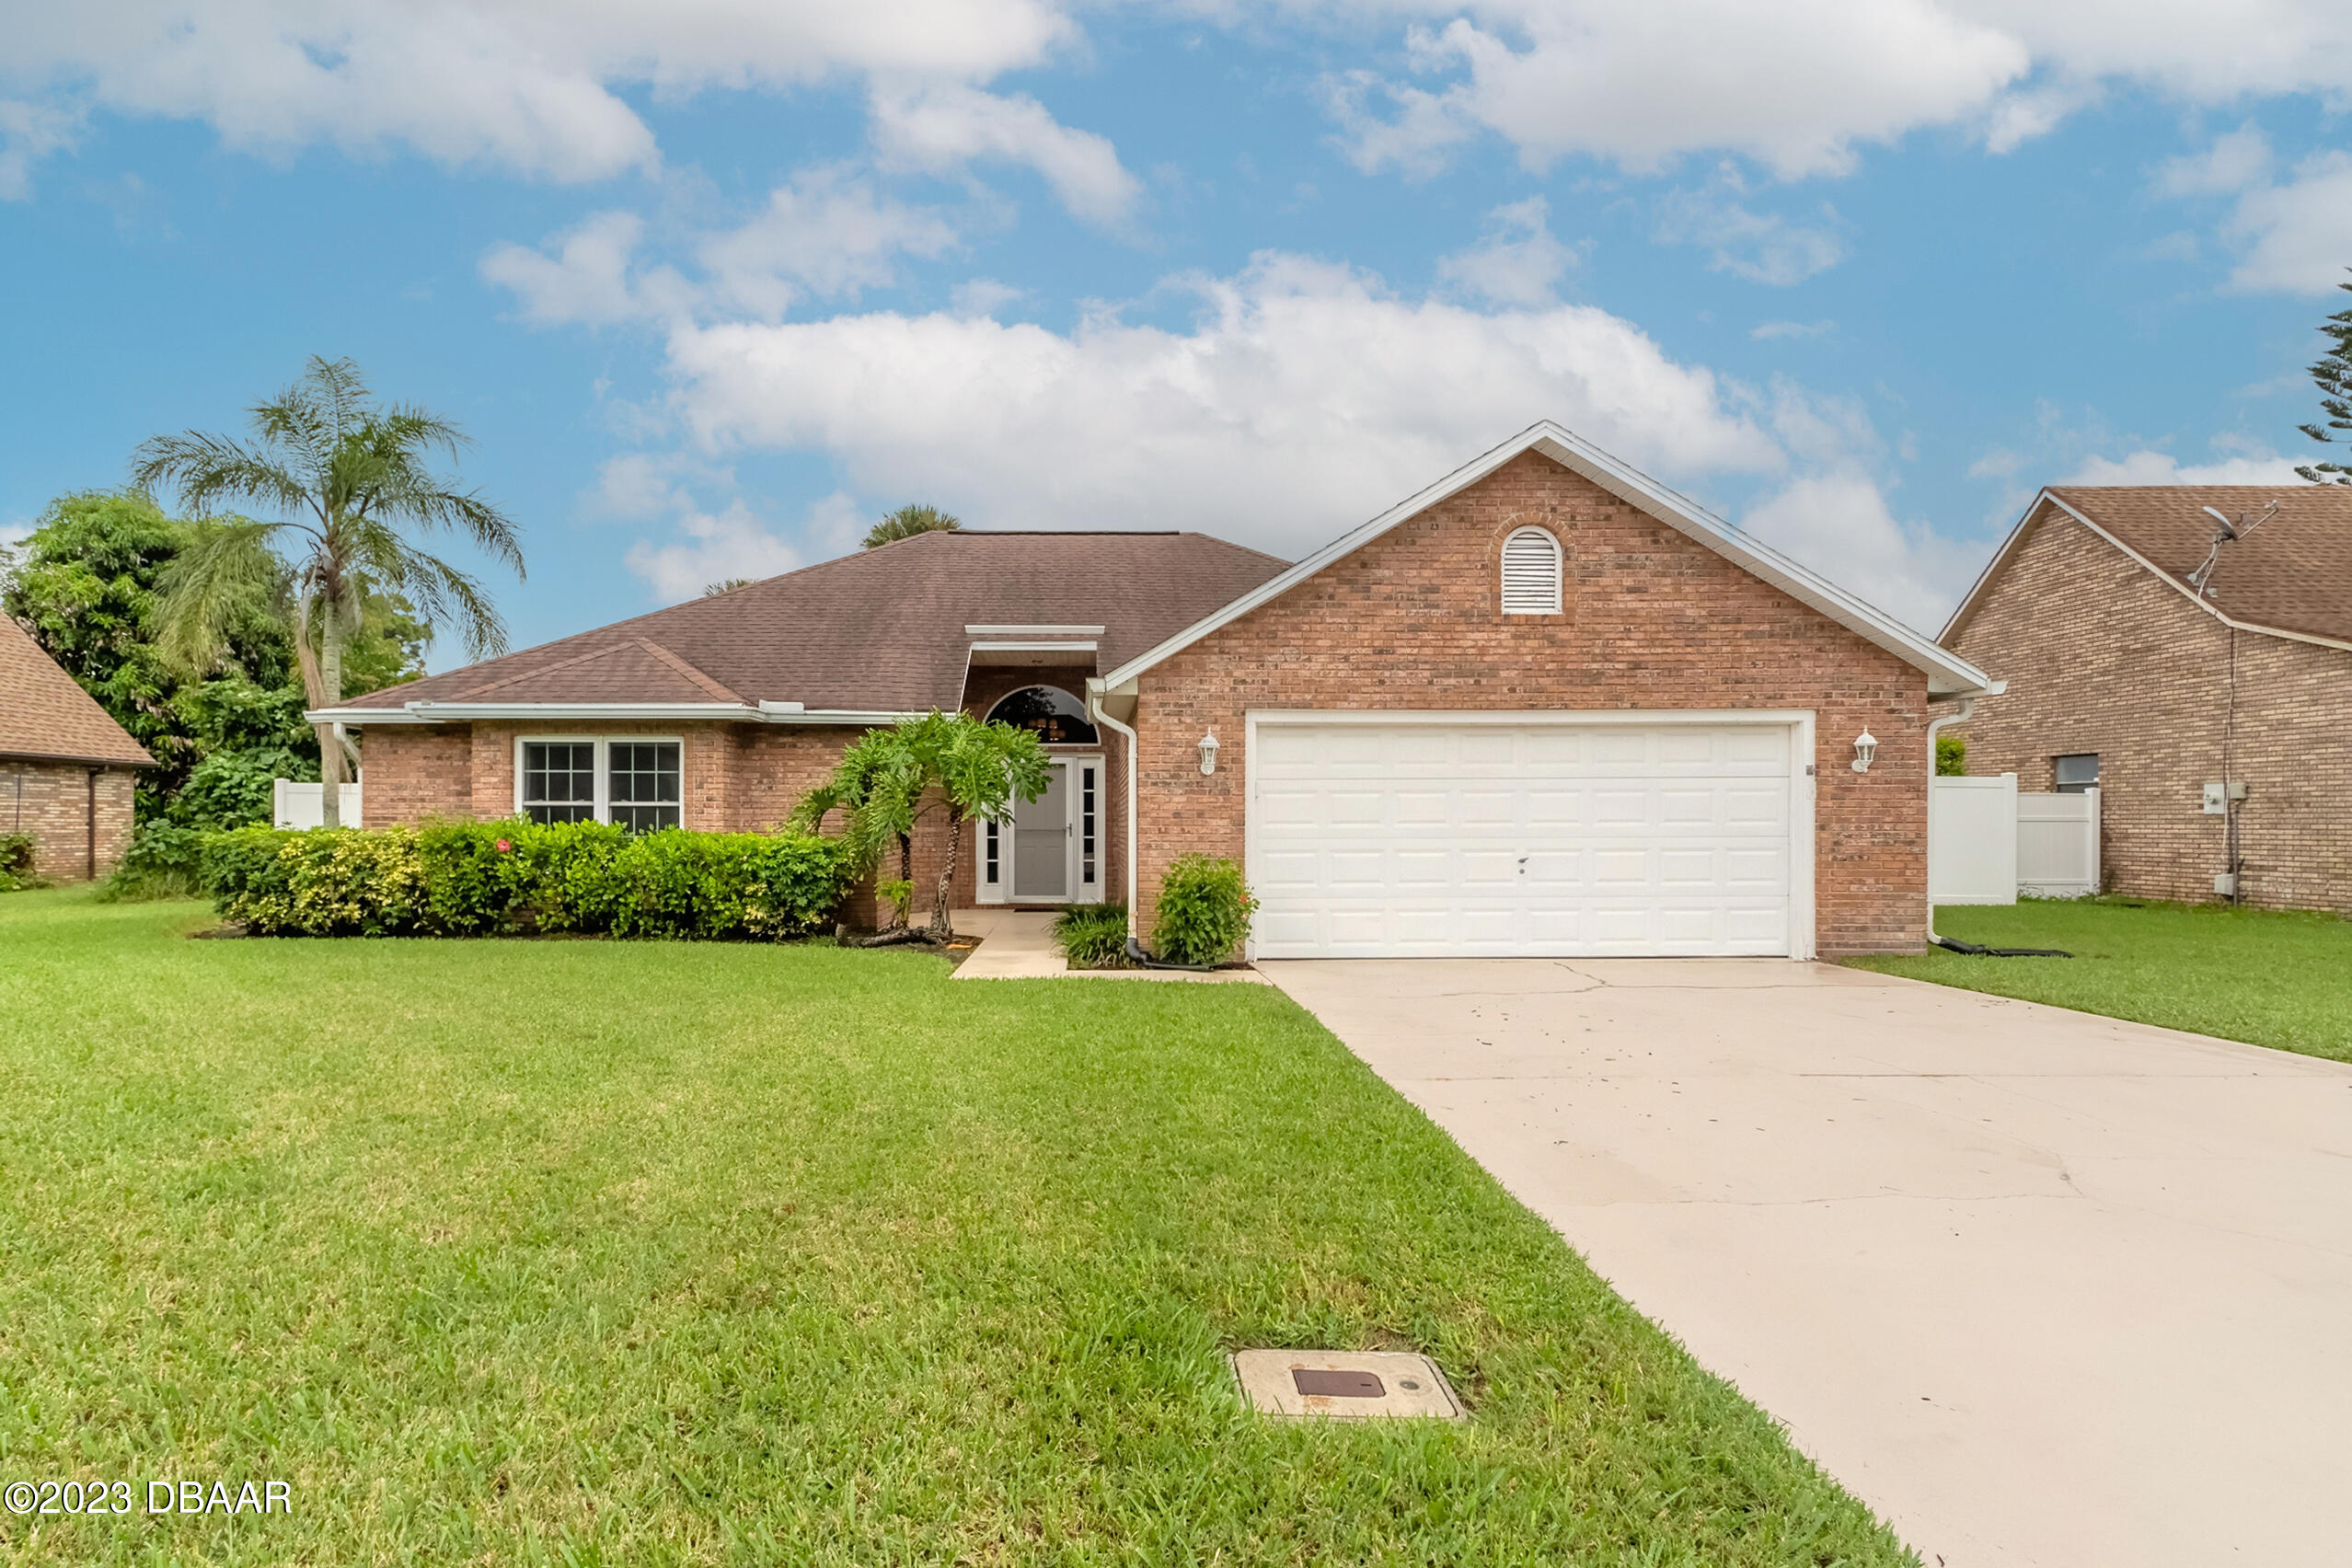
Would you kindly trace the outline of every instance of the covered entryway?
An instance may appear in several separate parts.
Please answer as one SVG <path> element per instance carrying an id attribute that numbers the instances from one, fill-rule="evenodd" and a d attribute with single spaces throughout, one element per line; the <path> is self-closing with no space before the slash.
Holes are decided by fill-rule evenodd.
<path id="1" fill-rule="evenodd" d="M 1249 877 L 1262 902 L 1253 949 L 1258 957 L 1811 956 L 1809 713 L 1433 713 L 1297 712 L 1250 715 Z"/>

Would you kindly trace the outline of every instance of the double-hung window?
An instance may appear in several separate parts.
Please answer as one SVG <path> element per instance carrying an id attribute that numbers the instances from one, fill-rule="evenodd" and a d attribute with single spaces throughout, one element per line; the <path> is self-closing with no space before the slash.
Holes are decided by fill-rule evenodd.
<path id="1" fill-rule="evenodd" d="M 522 740 L 518 744 L 517 808 L 521 814 L 539 823 L 606 822 L 638 833 L 682 825 L 682 744 L 674 740 L 571 738 Z"/>

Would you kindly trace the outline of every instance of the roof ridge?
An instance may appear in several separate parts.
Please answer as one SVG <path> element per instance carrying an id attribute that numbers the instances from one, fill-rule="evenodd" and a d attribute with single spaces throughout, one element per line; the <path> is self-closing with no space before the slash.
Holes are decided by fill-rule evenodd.
<path id="1" fill-rule="evenodd" d="M 670 650 L 645 638 L 639 637 L 632 640 L 708 694 L 727 701 L 745 703 L 746 699 Z"/>

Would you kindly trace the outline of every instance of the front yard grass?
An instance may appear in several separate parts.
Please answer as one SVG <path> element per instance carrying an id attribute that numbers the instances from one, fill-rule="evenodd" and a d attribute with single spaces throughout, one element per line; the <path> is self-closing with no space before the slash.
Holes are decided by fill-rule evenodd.
<path id="1" fill-rule="evenodd" d="M 0 1549 L 22 1561 L 125 1562 L 1878 1564 L 1916 1561 L 1758 1412 L 1617 1298 L 1558 1239 L 1291 1002 L 1271 988 L 1058 981 L 951 983 L 943 960 L 909 951 L 591 941 L 194 941 L 195 905 L 99 905 L 77 892 L 0 899 L 0 1479 L 219 1480 L 291 1482 L 290 1517 L 0 1518 Z M 1469 1424 L 1267 1424 L 1245 1412 L 1222 1355 L 1246 1344 L 1426 1348 L 1475 1408 Z"/>
<path id="2" fill-rule="evenodd" d="M 1972 957 L 1941 951 L 1915 956 L 1881 955 L 1850 960 L 1853 966 L 2335 1059 L 2352 1061 L 2352 924 L 2333 916 L 2103 898 L 2075 901 L 2035 900 L 2007 906 L 1943 906 L 1936 913 L 1939 933 L 1987 946 L 2057 948 L 2076 955 L 2070 959 Z"/>

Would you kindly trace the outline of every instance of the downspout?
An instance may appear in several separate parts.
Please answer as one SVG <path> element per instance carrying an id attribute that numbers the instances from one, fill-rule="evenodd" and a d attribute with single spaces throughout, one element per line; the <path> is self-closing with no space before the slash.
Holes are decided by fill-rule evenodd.
<path id="1" fill-rule="evenodd" d="M 1927 726 L 1928 813 L 1927 818 L 1927 850 L 1931 883 L 1926 894 L 1926 940 L 1931 947 L 1951 947 L 1954 946 L 1937 935 L 1931 882 L 1934 834 L 1933 790 L 1937 766 L 1937 741 L 1940 731 L 1947 725 L 1966 721 L 1972 715 L 1977 696 L 1999 696 L 2006 691 L 2006 682 L 1994 682 L 1978 694 L 1972 694 L 1962 698 L 1956 711 L 1931 720 Z"/>
<path id="2" fill-rule="evenodd" d="M 1138 740 L 1135 731 L 1108 713 L 1093 683 L 1089 684 L 1087 705 L 1090 716 L 1124 738 L 1126 756 L 1125 779 L 1126 812 L 1124 834 L 1126 905 L 1132 926 L 1124 948 L 1129 958 L 1144 968 L 1205 972 L 1208 967 L 1171 963 L 1155 959 L 1145 950 L 1132 928 L 1137 887 L 1137 846 L 1140 828 L 1136 818 Z"/>
<path id="3" fill-rule="evenodd" d="M 1137 890 L 1137 866 L 1136 852 L 1138 827 L 1136 819 L 1138 741 L 1135 731 L 1108 713 L 1094 682 L 1088 682 L 1087 706 L 1091 718 L 1124 738 L 1125 756 L 1124 877 L 1125 904 L 1132 918 Z"/>

